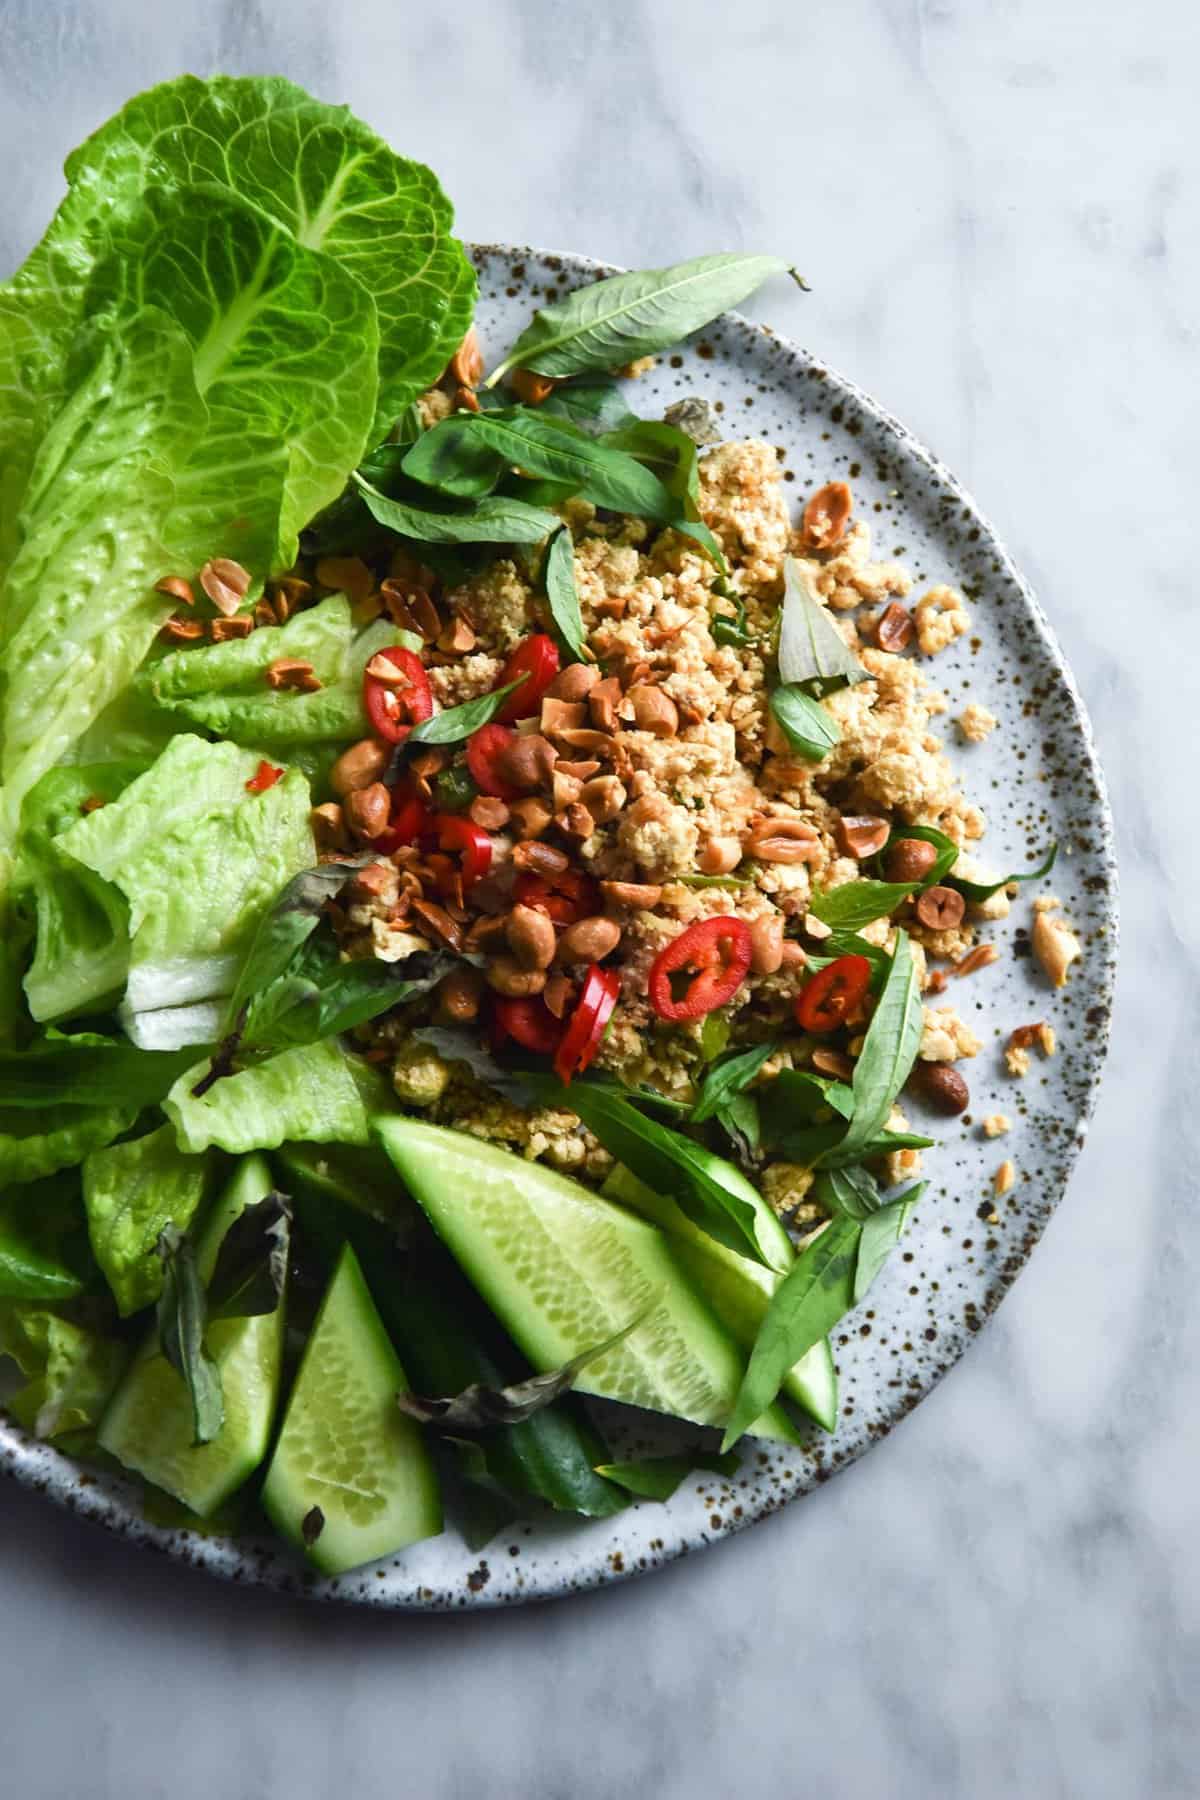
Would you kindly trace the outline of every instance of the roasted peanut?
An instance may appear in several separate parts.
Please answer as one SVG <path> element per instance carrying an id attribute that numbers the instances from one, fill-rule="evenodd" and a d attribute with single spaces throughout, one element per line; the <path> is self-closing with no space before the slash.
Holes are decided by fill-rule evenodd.
<path id="1" fill-rule="evenodd" d="M 921 1061 L 915 1065 L 911 1079 L 928 1103 L 937 1110 L 949 1116 L 963 1113 L 969 1104 L 969 1090 L 964 1079 L 950 1063 Z"/>
<path id="2" fill-rule="evenodd" d="M 215 558 L 206 562 L 200 572 L 199 579 L 202 589 L 219 612 L 230 617 L 237 612 L 251 585 L 251 577 L 243 566 L 229 558 Z"/>
<path id="3" fill-rule="evenodd" d="M 313 599 L 313 589 L 310 583 L 297 577 L 285 576 L 268 583 L 268 591 L 278 624 L 282 625 Z"/>
<path id="4" fill-rule="evenodd" d="M 267 683 L 273 690 L 292 689 L 301 692 L 311 692 L 319 690 L 322 684 L 315 672 L 311 663 L 303 659 L 284 656 L 273 661 L 265 670 Z"/>
<path id="5" fill-rule="evenodd" d="M 162 641 L 169 643 L 178 643 L 195 642 L 203 638 L 205 634 L 205 626 L 203 620 L 189 619 L 172 616 L 160 628 L 159 636 Z"/>
<path id="6" fill-rule="evenodd" d="M 569 867 L 569 859 L 565 853 L 554 846 L 534 841 L 519 844 L 513 849 L 512 862 L 517 869 L 534 873 L 544 877 L 560 874 Z M 517 801 L 512 809 L 514 814 L 522 803 Z"/>
<path id="7" fill-rule="evenodd" d="M 752 972 L 758 975 L 771 975 L 778 971 L 783 961 L 783 918 L 777 914 L 766 914 L 757 919 L 750 925 L 751 957 L 750 965 Z"/>
<path id="8" fill-rule="evenodd" d="M 554 678 L 545 691 L 545 697 L 557 699 L 570 703 L 584 702 L 600 680 L 599 672 L 594 665 L 576 662 L 567 665 Z"/>
<path id="9" fill-rule="evenodd" d="M 191 585 L 186 579 L 176 576 L 165 576 L 155 583 L 155 590 L 176 599 L 189 606 L 195 605 L 195 598 Z"/>
<path id="10" fill-rule="evenodd" d="M 508 809 L 522 839 L 530 840 L 538 838 L 549 828 L 553 818 L 552 810 L 541 798 L 529 797 L 513 801 Z"/>
<path id="11" fill-rule="evenodd" d="M 451 950 L 457 952 L 463 948 L 464 938 L 462 928 L 446 909 L 435 903 L 421 899 L 411 901 L 412 918 L 425 928 L 428 934 Z"/>
<path id="12" fill-rule="evenodd" d="M 383 742 L 368 736 L 354 744 L 337 758 L 330 771 L 329 783 L 334 792 L 342 797 L 378 782 L 389 760 L 389 753 Z"/>
<path id="13" fill-rule="evenodd" d="M 208 624 L 208 634 L 212 641 L 216 643 L 241 639 L 249 636 L 255 628 L 255 619 L 250 615 L 241 614 L 230 617 L 223 617 L 210 620 Z"/>
<path id="14" fill-rule="evenodd" d="M 556 947 L 555 929 L 550 919 L 543 913 L 525 905 L 518 904 L 507 917 L 505 928 L 505 935 L 511 951 L 518 964 L 524 969 L 546 969 L 554 959 Z"/>
<path id="15" fill-rule="evenodd" d="M 814 828 L 799 819 L 770 818 L 763 821 L 751 831 L 745 847 L 747 855 L 762 861 L 786 864 L 796 864 L 815 860 L 820 854 L 820 840 Z"/>
<path id="16" fill-rule="evenodd" d="M 320 559 L 315 566 L 316 579 L 324 587 L 344 593 L 352 603 L 365 600 L 375 589 L 375 578 L 370 568 L 361 558 L 354 556 L 333 556 Z"/>
<path id="17" fill-rule="evenodd" d="M 584 841 L 591 836 L 595 829 L 595 821 L 588 808 L 581 803 L 576 802 L 571 804 L 557 816 L 555 822 L 565 833 Z"/>
<path id="18" fill-rule="evenodd" d="M 452 400 L 453 410 L 477 413 L 482 410 L 476 394 L 472 387 L 460 386 L 455 390 Z"/>
<path id="19" fill-rule="evenodd" d="M 468 808 L 468 814 L 472 821 L 482 829 L 491 832 L 500 831 L 510 820 L 510 810 L 504 801 L 494 797 L 485 795 L 477 795 Z"/>
<path id="20" fill-rule="evenodd" d="M 546 695 L 541 702 L 540 725 L 542 733 L 552 733 L 562 730 L 579 728 L 585 724 L 586 708 L 583 702 L 570 702 Z"/>
<path id="21" fill-rule="evenodd" d="M 802 541 L 806 549 L 820 551 L 830 550 L 843 539 L 851 515 L 853 502 L 851 490 L 846 482 L 834 481 L 824 485 L 813 494 L 805 506 L 802 522 Z"/>
<path id="22" fill-rule="evenodd" d="M 573 984 L 565 974 L 557 972 L 549 975 L 543 995 L 544 1002 L 551 1013 L 559 1020 L 563 1017 L 573 993 Z"/>
<path id="23" fill-rule="evenodd" d="M 491 959 L 486 968 L 485 979 L 492 989 L 506 997 L 519 998 L 531 996 L 541 993 L 545 987 L 547 979 L 545 969 L 524 969 L 513 956 L 501 954 Z"/>
<path id="24" fill-rule="evenodd" d="M 660 688 L 647 684 L 638 684 L 629 688 L 627 696 L 633 708 L 634 722 L 637 728 L 660 737 L 671 737 L 677 734 L 679 722 L 678 710 L 674 701 Z"/>
<path id="25" fill-rule="evenodd" d="M 500 750 L 495 759 L 496 770 L 501 779 L 519 789 L 532 790 L 548 784 L 559 754 L 546 738 L 536 733 L 516 734 L 511 741 Z"/>
<path id="26" fill-rule="evenodd" d="M 475 631 L 468 619 L 457 614 L 441 632 L 436 641 L 438 649 L 450 655 L 465 655 L 475 648 L 477 640 Z"/>
<path id="27" fill-rule="evenodd" d="M 597 730 L 608 733 L 615 731 L 617 722 L 617 709 L 624 697 L 619 680 L 613 675 L 593 684 L 587 696 L 587 702 L 592 724 Z"/>
<path id="28" fill-rule="evenodd" d="M 436 991 L 436 1006 L 439 1017 L 451 1023 L 467 1023 L 473 1021 L 478 1015 L 483 985 L 482 975 L 469 966 L 454 968 L 439 985 Z"/>
<path id="29" fill-rule="evenodd" d="M 602 881 L 600 885 L 605 899 L 613 905 L 638 910 L 652 910 L 661 900 L 663 890 L 661 885 L 614 881 Z"/>
<path id="30" fill-rule="evenodd" d="M 604 775 L 585 781 L 579 798 L 598 824 L 606 823 L 617 816 L 625 805 L 627 795 L 625 787 L 615 775 Z"/>
<path id="31" fill-rule="evenodd" d="M 931 930 L 946 930 L 955 928 L 960 924 L 965 912 L 965 899 L 956 889 L 940 885 L 935 885 L 928 888 L 917 897 L 915 909 L 920 922 Z"/>
<path id="32" fill-rule="evenodd" d="M 884 610 L 875 625 L 874 633 L 877 646 L 886 653 L 899 654 L 911 644 L 915 631 L 914 621 L 909 611 L 898 601 L 892 601 Z"/>
<path id="33" fill-rule="evenodd" d="M 553 380 L 539 375 L 529 369 L 514 369 L 506 376 L 507 384 L 522 403 L 531 406 L 540 405 L 553 390 L 555 384 Z"/>
<path id="34" fill-rule="evenodd" d="M 1078 940 L 1064 920 L 1054 917 L 1049 909 L 1037 911 L 1032 928 L 1032 946 L 1035 957 L 1054 987 L 1066 986 L 1069 965 L 1083 954 Z"/>
<path id="35" fill-rule="evenodd" d="M 806 965 L 807 957 L 801 945 L 794 940 L 785 939 L 782 948 L 781 967 L 786 968 L 793 968 Z"/>
<path id="36" fill-rule="evenodd" d="M 558 943 L 557 960 L 561 963 L 598 962 L 614 950 L 621 939 L 621 927 L 614 921 L 601 915 L 579 920 L 565 931 Z"/>
<path id="37" fill-rule="evenodd" d="M 456 383 L 471 389 L 477 387 L 484 370 L 484 359 L 476 328 L 472 324 L 448 365 L 446 375 Z"/>
<path id="38" fill-rule="evenodd" d="M 313 808 L 310 814 L 310 822 L 318 849 L 340 849 L 346 847 L 348 839 L 341 806 L 332 801 Z"/>
<path id="39" fill-rule="evenodd" d="M 836 828 L 836 839 L 844 854 L 862 860 L 876 854 L 887 842 L 889 827 L 886 820 L 870 815 L 846 815 L 839 819 Z"/>
<path id="40" fill-rule="evenodd" d="M 578 778 L 563 773 L 560 768 L 556 767 L 552 777 L 552 802 L 556 812 L 561 812 L 571 805 L 579 801 L 581 797 L 583 784 Z"/>
<path id="41" fill-rule="evenodd" d="M 888 881 L 896 883 L 918 883 L 927 873 L 937 859 L 938 852 L 935 846 L 921 839 L 901 837 L 895 840 L 888 851 L 885 863 L 885 871 Z"/>
<path id="42" fill-rule="evenodd" d="M 386 828 L 390 817 L 391 797 L 388 789 L 380 780 L 346 794 L 343 806 L 343 816 L 348 827 L 356 836 L 369 839 L 379 836 Z"/>
<path id="43" fill-rule="evenodd" d="M 735 837 L 711 837 L 706 843 L 697 858 L 698 869 L 703 873 L 710 875 L 724 875 L 734 870 L 742 859 L 742 849 L 740 841 Z"/>
<path id="44" fill-rule="evenodd" d="M 819 1047 L 813 1050 L 811 1060 L 813 1068 L 819 1073 L 827 1075 L 843 1081 L 851 1081 L 854 1071 L 854 1062 L 849 1056 L 840 1051 L 825 1047 Z"/>

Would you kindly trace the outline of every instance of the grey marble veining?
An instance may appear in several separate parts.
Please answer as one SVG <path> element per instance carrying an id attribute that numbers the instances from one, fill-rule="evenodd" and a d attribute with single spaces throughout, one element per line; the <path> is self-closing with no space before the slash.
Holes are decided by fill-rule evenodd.
<path id="1" fill-rule="evenodd" d="M 847 0 L 835 10 L 757 0 L 568 0 L 421 8 L 395 0 L 255 2 L 0 0 L 0 265 L 22 256 L 53 209 L 62 154 L 134 90 L 181 69 L 280 70 L 355 109 L 442 174 L 468 237 L 549 243 L 635 264 L 743 244 L 792 254 L 815 284 L 811 297 L 772 295 L 772 318 L 881 397 L 965 479 L 1038 587 L 1093 712 L 1121 834 L 1124 942 L 1115 1043 L 1106 1086 L 1072 1189 L 1026 1273 L 967 1359 L 888 1443 L 797 1509 L 648 1581 L 566 1604 L 466 1620 L 337 1615 L 217 1586 L 104 1539 L 9 1485 L 0 1490 L 0 1744 L 6 1787 L 30 1800 L 359 1795 L 575 1797 L 824 1794 L 1165 1800 L 1197 1791 L 1200 1577 L 1194 1531 L 1200 1462 L 1196 1050 L 1200 923 L 1192 756 L 1200 689 L 1191 529 L 1196 493 L 1200 169 L 1192 88 L 1200 25 L 1184 0 L 1121 9 L 1072 0 Z"/>

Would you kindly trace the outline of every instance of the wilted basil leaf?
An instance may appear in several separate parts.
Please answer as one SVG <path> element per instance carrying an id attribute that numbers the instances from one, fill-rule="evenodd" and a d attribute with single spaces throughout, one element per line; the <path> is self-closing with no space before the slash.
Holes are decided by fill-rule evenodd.
<path id="1" fill-rule="evenodd" d="M 663 1502 L 669 1500 L 688 1476 L 697 1472 L 708 1471 L 729 1477 L 737 1473 L 740 1462 L 736 1454 L 717 1455 L 698 1452 L 688 1455 L 665 1456 L 597 1465 L 596 1473 L 626 1489 L 636 1497 Z"/>
<path id="2" fill-rule="evenodd" d="M 642 1324 L 658 1303 L 656 1298 L 639 1311 L 634 1319 L 601 1343 L 576 1355 L 558 1369 L 496 1390 L 474 1382 L 455 1397 L 425 1398 L 406 1392 L 397 1395 L 397 1402 L 403 1412 L 425 1424 L 431 1424 L 448 1433 L 477 1432 L 521 1423 L 547 1407 L 572 1386 L 587 1365 L 613 1349 Z"/>
<path id="3" fill-rule="evenodd" d="M 787 557 L 784 564 L 785 590 L 782 608 L 778 660 L 780 682 L 807 686 L 815 696 L 828 694 L 843 686 L 855 684 L 872 678 L 839 632 L 828 609 L 812 591 L 808 572 L 795 557 Z"/>
<path id="4" fill-rule="evenodd" d="M 824 759 L 840 740 L 840 729 L 836 721 L 815 698 L 796 685 L 777 686 L 771 693 L 769 702 L 772 713 L 783 731 L 791 748 L 810 761 L 818 762 Z"/>
<path id="5" fill-rule="evenodd" d="M 475 1034 L 461 1027 L 431 1026 L 417 1027 L 412 1034 L 415 1039 L 427 1044 L 445 1060 L 464 1064 L 481 1083 L 496 1090 L 524 1109 L 534 1102 L 531 1092 L 520 1071 L 504 1068 Z"/>
<path id="6" fill-rule="evenodd" d="M 223 1237 L 207 1292 L 208 1320 L 257 1316 L 275 1311 L 286 1285 L 292 1215 L 288 1197 L 274 1189 L 259 1201 L 245 1206 Z"/>
<path id="7" fill-rule="evenodd" d="M 373 957 L 342 961 L 334 941 L 323 934 L 300 947 L 287 970 L 253 999 L 248 1009 L 239 1046 L 242 1050 L 293 1047 L 343 1033 L 430 989 L 447 974 L 456 959 L 442 952 L 418 952 L 393 964 Z"/>
<path id="8" fill-rule="evenodd" d="M 185 1233 L 172 1223 L 164 1227 L 155 1245 L 163 1266 L 163 1285 L 157 1305 L 157 1323 L 162 1352 L 185 1381 L 192 1405 L 195 1445 L 210 1443 L 220 1434 L 225 1418 L 220 1370 L 204 1345 L 207 1318 L 206 1296 L 196 1263 L 194 1246 Z"/>
<path id="9" fill-rule="evenodd" d="M 315 1504 L 304 1516 L 301 1522 L 301 1537 L 304 1548 L 311 1548 L 317 1541 L 324 1529 L 326 1521 L 322 1509 Z"/>
<path id="10" fill-rule="evenodd" d="M 577 661 L 587 661 L 586 640 L 575 577 L 573 539 L 569 528 L 564 525 L 551 540 L 545 563 L 544 580 L 551 615 L 558 637 L 570 656 Z"/>

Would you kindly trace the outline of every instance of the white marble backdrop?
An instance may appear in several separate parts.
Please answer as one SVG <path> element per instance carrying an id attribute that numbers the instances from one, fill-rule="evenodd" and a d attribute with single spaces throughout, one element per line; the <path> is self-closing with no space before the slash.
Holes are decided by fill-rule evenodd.
<path id="1" fill-rule="evenodd" d="M 1200 697 L 1195 560 L 1200 262 L 1196 82 L 1200 29 L 1191 0 L 735 0 L 461 0 L 449 7 L 394 0 L 0 0 L 0 267 L 24 254 L 54 206 L 62 155 L 134 90 L 180 70 L 282 71 L 356 110 L 443 175 L 466 235 L 577 248 L 632 265 L 743 245 L 791 254 L 813 279 L 812 297 L 772 295 L 777 320 L 883 399 L 964 476 L 1039 587 L 1091 705 L 1113 790 L 1123 862 L 1125 939 L 1116 1042 L 1104 1097 L 1071 1192 L 1028 1271 L 966 1361 L 892 1440 L 792 1513 L 642 1584 L 521 1614 L 426 1620 L 338 1615 L 223 1588 L 131 1552 L 8 1485 L 0 1490 L 0 1745 L 4 1790 L 28 1800 L 521 1796 L 527 1800 L 766 1795 L 1158 1800 L 1197 1793 L 1200 1249 L 1198 1240 L 1196 721 Z"/>

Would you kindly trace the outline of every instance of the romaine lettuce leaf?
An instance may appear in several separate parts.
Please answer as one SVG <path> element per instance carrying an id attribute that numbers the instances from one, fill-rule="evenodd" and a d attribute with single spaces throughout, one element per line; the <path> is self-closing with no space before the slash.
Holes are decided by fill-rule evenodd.
<path id="1" fill-rule="evenodd" d="M 0 1304 L 0 1358 L 13 1358 L 29 1383 L 5 1402 L 7 1410 L 27 1430 L 45 1439 L 90 1432 L 98 1423 L 130 1357 L 129 1347 L 118 1340 L 108 1338 L 46 1308 L 30 1304 Z"/>
<path id="2" fill-rule="evenodd" d="M 205 1196 L 210 1170 L 208 1158 L 186 1155 L 178 1148 L 173 1128 L 168 1124 L 145 1136 L 89 1154 L 83 1166 L 83 1193 L 92 1250 L 124 1318 L 155 1301 L 161 1289 L 164 1269 L 154 1249 L 162 1228 L 170 1221 L 185 1231 Z"/>
<path id="3" fill-rule="evenodd" d="M 161 1100 L 180 1073 L 191 1064 L 205 1040 L 197 1040 L 193 1047 L 162 1056 L 137 1049 L 120 1039 L 89 1032 L 64 1034 L 51 1027 L 44 1037 L 16 1051 L 0 1051 L 0 1092 L 7 1107 L 43 1110 L 50 1104 L 77 1107 L 124 1105 L 148 1106 Z"/>
<path id="4" fill-rule="evenodd" d="M 58 849 L 118 888 L 128 901 L 131 941 L 125 1006 L 131 1015 L 180 1009 L 179 1028 L 194 1033 L 197 1022 L 187 1015 L 194 1003 L 215 1000 L 231 992 L 241 954 L 260 919 L 290 877 L 314 862 L 307 782 L 293 770 L 263 794 L 246 791 L 258 765 L 254 754 L 229 743 L 213 744 L 184 733 L 112 803 L 77 820 L 56 842 Z M 192 1035 L 165 1040 L 159 1036 L 162 1048 L 198 1040 Z M 127 1023 L 134 1042 L 149 1040 Z"/>
<path id="5" fill-rule="evenodd" d="M 356 1069 L 334 1041 L 327 1040 L 282 1052 L 262 1063 L 219 1080 L 199 1098 L 191 1091 L 209 1069 L 204 1061 L 180 1077 L 162 1105 L 184 1150 L 195 1153 L 214 1145 L 234 1153 L 276 1148 L 287 1140 L 363 1144 L 369 1143 L 368 1110 L 361 1091 L 369 1071 Z"/>
<path id="6" fill-rule="evenodd" d="M 30 1182 L 78 1164 L 92 1151 L 109 1144 L 133 1126 L 139 1109 L 135 1104 L 85 1107 L 62 1104 L 38 1110 L 0 1105 L 0 1191 L 13 1184 Z"/>
<path id="7" fill-rule="evenodd" d="M 70 1171 L 40 1181 L 6 1188 L 0 1195 L 0 1300 L 56 1302 L 78 1297 L 95 1279 L 96 1271 L 89 1244 L 78 1171 Z"/>
<path id="8" fill-rule="evenodd" d="M 119 889 L 60 850 L 54 840 L 80 818 L 88 800 L 113 801 L 142 770 L 136 762 L 55 768 L 42 777 L 26 798 L 22 811 L 22 845 L 14 886 L 35 921 L 35 953 L 24 982 L 29 1008 L 35 1020 L 55 1019 L 97 1008 L 123 990 L 129 961 L 128 905 Z"/>
<path id="9" fill-rule="evenodd" d="M 243 638 L 169 652 L 157 662 L 145 666 L 137 679 L 136 688 L 162 704 L 226 694 L 247 697 L 267 696 L 287 703 L 287 693 L 266 687 L 265 670 L 279 657 L 294 657 L 310 662 L 316 676 L 326 685 L 339 678 L 355 633 L 349 603 L 343 595 L 335 595 L 296 614 L 283 627 L 260 629 Z"/>

